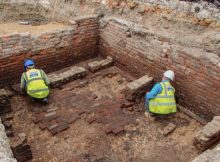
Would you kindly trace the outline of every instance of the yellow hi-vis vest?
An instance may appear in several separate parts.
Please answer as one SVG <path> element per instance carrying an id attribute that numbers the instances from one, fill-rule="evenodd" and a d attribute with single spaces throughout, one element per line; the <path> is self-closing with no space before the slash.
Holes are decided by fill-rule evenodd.
<path id="1" fill-rule="evenodd" d="M 28 71 L 24 73 L 24 77 L 26 82 L 27 92 L 31 97 L 41 99 L 47 97 L 49 94 L 49 89 L 47 85 L 45 84 L 42 71 L 37 69 L 32 69 L 28 70 Z"/>
<path id="2" fill-rule="evenodd" d="M 175 113 L 177 110 L 176 106 L 175 95 L 174 97 L 175 90 L 170 83 L 171 82 L 161 82 L 160 84 L 162 87 L 162 91 L 159 95 L 158 93 L 157 96 L 149 101 L 149 108 L 150 112 L 157 114 L 166 114 Z"/>

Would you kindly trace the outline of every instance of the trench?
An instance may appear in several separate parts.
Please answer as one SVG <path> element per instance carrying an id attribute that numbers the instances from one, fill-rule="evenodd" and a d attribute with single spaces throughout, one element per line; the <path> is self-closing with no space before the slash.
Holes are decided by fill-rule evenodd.
<path id="1" fill-rule="evenodd" d="M 22 141 L 22 149 L 14 150 L 14 156 L 20 161 L 46 162 L 51 161 L 88 162 L 92 161 L 96 162 L 138 161 L 149 161 L 162 162 L 177 161 L 181 162 L 189 161 L 196 157 L 199 153 L 193 145 L 193 139 L 202 125 L 180 111 L 170 118 L 162 118 L 153 122 L 144 117 L 144 99 L 143 95 L 134 101 L 127 101 L 123 91 L 129 83 L 145 75 L 152 76 L 155 82 L 160 80 L 164 70 L 171 68 L 176 72 L 176 81 L 175 86 L 177 90 L 178 102 L 208 122 L 215 115 L 219 113 L 218 102 L 214 96 L 218 92 L 216 84 L 220 79 L 214 75 L 220 70 L 215 65 L 213 60 L 205 58 L 201 61 L 201 65 L 192 64 L 198 59 L 196 55 L 191 56 L 191 51 L 187 51 L 183 46 L 191 48 L 202 58 L 199 44 L 193 47 L 160 34 L 155 34 L 150 31 L 118 19 L 104 19 L 100 21 L 96 14 L 83 17 L 76 18 L 68 24 L 50 23 L 37 26 L 24 26 L 11 23 L 0 25 L 0 30 L 3 34 L 0 38 L 1 47 L 0 52 L 1 56 L 0 61 L 1 72 L 0 73 L 1 87 L 11 94 L 9 99 L 11 111 L 10 112 L 11 118 L 7 118 L 7 114 L 2 114 L 4 120 L 11 124 L 6 130 L 12 146 Z M 63 79 L 50 89 L 49 105 L 44 105 L 33 102 L 26 96 L 19 94 L 18 82 L 23 71 L 23 62 L 24 58 L 31 58 L 36 61 L 36 66 L 43 69 L 52 77 L 59 74 Z M 106 59 L 110 55 L 114 63 L 103 68 L 93 71 L 89 68 L 89 63 Z M 66 79 L 68 72 L 74 67 L 82 67 L 86 71 L 83 77 L 70 77 Z M 170 122 L 176 125 L 175 130 L 167 136 L 163 136 L 163 130 Z M 198 88 L 191 79 L 196 77 L 200 86 Z M 211 64 L 205 70 L 200 68 L 207 62 Z M 211 82 L 206 85 L 206 77 L 211 78 Z M 63 129 L 56 129 L 58 124 L 62 124 Z M 5 31 L 4 25 L 13 27 Z M 165 46 L 166 50 L 159 48 L 158 44 Z M 180 85 L 187 82 L 189 86 Z M 17 33 L 12 33 L 16 27 Z M 197 69 L 200 75 L 195 75 Z M 48 120 L 44 118 L 53 116 Z M 206 99 L 202 100 L 209 93 Z M 214 54 L 209 54 L 214 57 Z"/>

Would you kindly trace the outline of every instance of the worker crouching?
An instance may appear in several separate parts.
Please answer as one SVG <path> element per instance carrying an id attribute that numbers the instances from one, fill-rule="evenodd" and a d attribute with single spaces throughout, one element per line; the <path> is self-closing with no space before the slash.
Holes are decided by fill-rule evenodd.
<path id="1" fill-rule="evenodd" d="M 21 85 L 20 85 L 22 92 L 26 92 L 34 101 L 40 101 L 46 104 L 48 104 L 49 89 L 48 85 L 49 87 L 50 82 L 47 76 L 43 70 L 35 68 L 35 64 L 33 60 L 29 59 L 26 59 L 24 63 L 25 72 L 22 74 L 21 79 Z"/>
<path id="2" fill-rule="evenodd" d="M 145 104 L 146 110 L 145 115 L 146 117 L 152 119 L 150 120 L 154 120 L 156 116 L 166 115 L 176 113 L 177 110 L 175 98 L 175 90 L 173 86 L 172 86 L 170 82 L 173 81 L 174 81 L 174 72 L 170 70 L 169 70 L 164 73 L 164 74 L 161 82 L 156 84 L 152 89 L 151 91 L 146 93 L 145 100 Z"/>

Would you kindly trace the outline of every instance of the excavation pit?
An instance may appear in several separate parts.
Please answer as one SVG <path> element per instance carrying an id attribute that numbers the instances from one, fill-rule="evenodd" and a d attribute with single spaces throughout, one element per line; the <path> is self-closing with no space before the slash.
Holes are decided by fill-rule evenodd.
<path id="1" fill-rule="evenodd" d="M 170 118 L 160 119 L 154 122 L 144 117 L 144 94 L 140 93 L 135 102 L 126 100 L 123 89 L 132 81 L 147 75 L 156 81 L 160 81 L 163 72 L 167 69 L 173 69 L 176 74 L 175 86 L 180 105 L 186 106 L 190 110 L 201 117 L 207 122 L 215 115 L 219 114 L 218 100 L 219 72 L 218 64 L 217 47 L 209 45 L 203 46 L 201 41 L 188 42 L 189 36 L 182 40 L 171 37 L 166 33 L 155 33 L 139 25 L 116 18 L 105 18 L 100 20 L 96 14 L 70 20 L 68 24 L 53 23 L 40 26 L 22 26 L 14 23 L 6 24 L 13 28 L 6 30 L 4 25 L 0 26 L 1 35 L 0 40 L 0 64 L 1 70 L 0 74 L 1 86 L 5 88 L 10 87 L 16 92 L 19 90 L 17 84 L 23 71 L 23 59 L 30 58 L 35 60 L 37 67 L 41 68 L 57 83 L 52 85 L 50 102 L 47 106 L 32 102 L 28 97 L 15 92 L 10 99 L 12 111 L 4 124 L 15 156 L 20 161 L 25 161 L 25 154 L 33 161 L 68 161 L 72 162 L 77 161 L 97 161 L 113 162 L 122 161 L 168 161 L 189 161 L 193 159 L 199 154 L 193 144 L 194 137 L 202 125 L 193 119 L 179 112 Z M 85 69 L 87 75 L 79 75 L 76 69 L 81 70 Z M 175 124 L 170 132 L 166 130 L 171 124 Z M 13 147 L 22 139 L 22 144 L 18 147 Z M 211 42 L 216 42 L 217 38 L 210 37 Z M 14 30 L 13 25 L 17 29 L 16 33 L 10 33 Z M 19 149 L 21 145 L 25 150 Z M 109 64 L 112 59 L 114 63 Z M 214 29 L 211 34 L 215 34 Z M 199 59 L 200 63 L 196 64 Z"/>
<path id="2" fill-rule="evenodd" d="M 144 104 L 142 100 L 139 104 L 130 105 L 126 108 L 121 108 L 123 104 L 126 100 L 121 92 L 125 88 L 126 84 L 135 79 L 127 73 L 115 66 L 113 66 L 94 73 L 88 72 L 87 76 L 82 79 L 75 80 L 51 90 L 50 102 L 49 105 L 42 105 L 38 103 L 34 103 L 26 96 L 15 96 L 11 98 L 13 121 L 12 119 L 14 136 L 10 138 L 13 143 L 17 135 L 23 133 L 27 136 L 28 143 L 31 147 L 33 155 L 32 161 L 72 161 L 130 161 L 152 161 L 161 161 L 161 157 L 165 161 L 188 161 L 192 159 L 198 154 L 191 141 L 201 125 L 192 119 L 179 112 L 173 118 L 160 120 L 155 122 L 150 121 L 144 117 Z M 174 123 L 177 127 L 173 133 L 166 137 L 160 132 L 170 123 Z M 49 122 L 37 121 L 35 120 L 48 115 L 53 115 L 52 112 L 58 116 Z M 64 129 L 55 133 L 56 125 L 68 123 Z M 178 154 L 171 155 L 174 150 Z M 83 63 L 79 65 L 87 65 Z"/>

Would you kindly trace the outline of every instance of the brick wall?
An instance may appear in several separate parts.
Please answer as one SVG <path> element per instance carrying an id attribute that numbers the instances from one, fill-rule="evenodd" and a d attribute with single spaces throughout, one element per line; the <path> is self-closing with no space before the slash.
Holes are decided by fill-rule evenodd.
<path id="1" fill-rule="evenodd" d="M 134 75 L 139 77 L 145 74 L 152 76 L 159 82 L 165 69 L 171 69 L 175 71 L 176 75 L 176 79 L 174 85 L 179 99 L 179 103 L 204 118 L 210 120 L 214 114 L 220 114 L 220 68 L 219 70 L 220 60 L 217 52 L 219 52 L 218 47 L 211 43 L 206 43 L 192 39 L 187 41 L 174 39 L 169 33 L 164 34 L 159 34 L 159 32 L 152 31 L 141 26 L 124 20 L 113 18 L 108 19 L 103 19 L 100 25 L 100 55 L 111 55 L 119 65 L 130 72 Z"/>
<path id="2" fill-rule="evenodd" d="M 20 76 L 23 71 L 23 61 L 27 58 L 31 58 L 35 60 L 37 67 L 41 68 L 48 72 L 54 71 L 74 64 L 80 61 L 93 57 L 97 55 L 98 33 L 98 20 L 97 16 L 90 15 L 85 17 L 77 18 L 73 21 L 71 21 L 71 25 L 63 29 L 58 30 L 51 32 L 43 33 L 39 35 L 32 35 L 28 33 L 15 33 L 8 35 L 1 35 L 0 38 L 0 83 L 5 84 L 12 83 L 20 80 Z"/>

